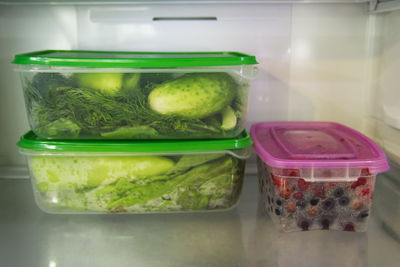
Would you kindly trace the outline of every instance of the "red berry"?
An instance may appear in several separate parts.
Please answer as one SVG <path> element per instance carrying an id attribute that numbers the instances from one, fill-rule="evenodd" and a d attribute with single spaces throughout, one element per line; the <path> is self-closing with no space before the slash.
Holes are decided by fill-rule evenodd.
<path id="1" fill-rule="evenodd" d="M 285 176 L 294 177 L 298 177 L 300 173 L 299 174 L 299 170 L 295 169 L 282 169 L 282 175 Z"/>
<path id="2" fill-rule="evenodd" d="M 324 195 L 324 188 L 323 186 L 319 186 L 315 188 L 314 191 L 314 195 L 319 197 L 323 197 Z"/>
<path id="3" fill-rule="evenodd" d="M 354 232 L 355 231 L 354 226 L 352 223 L 347 223 L 344 227 L 343 231 L 344 230 L 345 231 L 349 231 Z"/>
<path id="4" fill-rule="evenodd" d="M 310 184 L 303 179 L 298 179 L 298 188 L 302 191 L 306 191 L 308 189 L 309 185 Z"/>
<path id="5" fill-rule="evenodd" d="M 281 196 L 286 199 L 289 199 L 294 190 L 293 189 L 292 187 L 288 186 L 283 186 L 281 189 Z"/>
<path id="6" fill-rule="evenodd" d="M 358 187 L 359 186 L 365 185 L 367 181 L 367 179 L 365 178 L 360 177 L 359 179 L 358 177 L 358 180 L 352 183 L 351 188 L 354 189 Z"/>
<path id="7" fill-rule="evenodd" d="M 274 185 L 278 186 L 282 186 L 283 182 L 283 179 L 280 177 L 274 176 L 276 175 L 271 174 L 271 178 L 273 182 Z"/>
<path id="8" fill-rule="evenodd" d="M 289 201 L 287 205 L 287 207 L 286 207 L 289 212 L 295 212 L 296 210 L 296 203 L 292 201 Z"/>
<path id="9" fill-rule="evenodd" d="M 361 193 L 363 196 L 368 195 L 369 195 L 370 191 L 370 189 L 369 188 L 365 188 L 363 189 L 362 189 Z"/>
<path id="10" fill-rule="evenodd" d="M 296 199 L 301 199 L 303 196 L 304 195 L 300 192 L 297 192 L 292 196 Z"/>
<path id="11" fill-rule="evenodd" d="M 361 170 L 361 176 L 370 176 L 371 174 L 368 168 L 365 168 Z"/>
<path id="12" fill-rule="evenodd" d="M 362 201 L 358 199 L 354 199 L 352 202 L 352 205 L 353 209 L 358 210 L 362 208 L 363 206 L 363 205 Z"/>
<path id="13" fill-rule="evenodd" d="M 315 216 L 317 213 L 317 209 L 315 208 L 310 208 L 308 211 L 308 212 L 311 216 Z"/>

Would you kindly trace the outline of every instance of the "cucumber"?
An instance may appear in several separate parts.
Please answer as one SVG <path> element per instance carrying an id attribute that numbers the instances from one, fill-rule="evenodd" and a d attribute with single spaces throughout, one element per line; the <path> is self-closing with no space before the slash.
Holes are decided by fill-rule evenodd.
<path id="1" fill-rule="evenodd" d="M 87 88 L 100 91 L 107 95 L 114 95 L 119 92 L 123 85 L 123 73 L 76 73 L 73 77 L 78 87 L 83 88 Z"/>
<path id="2" fill-rule="evenodd" d="M 168 81 L 154 88 L 148 96 L 148 101 L 151 109 L 159 114 L 168 115 L 175 115 L 183 118 L 192 119 L 197 119 L 204 118 L 219 112 L 231 103 L 236 94 L 237 85 L 232 77 L 225 73 L 193 73 L 186 74 L 172 81 Z"/>
<path id="3" fill-rule="evenodd" d="M 147 177 L 165 174 L 175 165 L 175 162 L 169 158 L 157 156 L 143 156 L 121 157 L 117 156 L 113 157 L 66 157 L 38 156 L 31 159 L 31 168 L 37 184 L 42 187 L 46 186 L 46 190 L 52 189 L 58 191 L 59 186 L 66 185 L 73 185 L 76 189 L 97 186 L 111 183 L 121 177 L 125 177 L 130 180 L 137 180 Z"/>
<path id="4" fill-rule="evenodd" d="M 221 129 L 225 130 L 225 131 L 234 129 L 237 123 L 237 118 L 233 109 L 229 106 L 222 111 L 222 120 Z"/>

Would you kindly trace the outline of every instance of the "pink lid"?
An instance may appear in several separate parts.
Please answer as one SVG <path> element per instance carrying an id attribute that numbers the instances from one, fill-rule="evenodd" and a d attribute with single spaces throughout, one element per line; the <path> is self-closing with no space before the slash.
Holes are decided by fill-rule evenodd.
<path id="1" fill-rule="evenodd" d="M 327 122 L 263 122 L 252 125 L 250 133 L 254 143 L 253 145 L 260 158 L 267 164 L 274 167 L 283 168 L 369 168 L 370 174 L 375 174 L 386 171 L 389 169 L 385 154 L 372 140 L 360 133 L 348 127 L 337 123 Z"/>

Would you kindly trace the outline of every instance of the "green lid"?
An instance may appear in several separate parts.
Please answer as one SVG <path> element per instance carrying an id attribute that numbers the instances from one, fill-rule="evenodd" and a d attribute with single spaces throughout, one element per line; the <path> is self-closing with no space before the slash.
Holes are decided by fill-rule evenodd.
<path id="1" fill-rule="evenodd" d="M 118 68 L 154 68 L 177 67 L 192 67 L 215 66 L 249 65 L 258 64 L 254 56 L 252 56 L 236 52 L 127 52 L 105 51 L 90 51 L 68 50 L 46 50 L 16 55 L 12 64 L 31 65 L 53 66 L 76 67 Z"/>
<path id="2" fill-rule="evenodd" d="M 66 152 L 136 152 L 177 152 L 200 151 L 227 150 L 244 148 L 252 145 L 252 140 L 245 129 L 238 138 L 232 139 L 208 140 L 185 140 L 181 141 L 171 140 L 133 141 L 123 140 L 57 140 L 41 139 L 31 131 L 22 136 L 17 144 L 20 148 L 32 150 L 51 151 L 57 152 L 61 151 Z"/>

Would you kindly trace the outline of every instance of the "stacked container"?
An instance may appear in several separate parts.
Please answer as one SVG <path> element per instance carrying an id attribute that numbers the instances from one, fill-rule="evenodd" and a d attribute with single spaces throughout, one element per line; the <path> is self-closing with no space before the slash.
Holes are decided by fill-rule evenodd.
<path id="1" fill-rule="evenodd" d="M 285 232 L 320 229 L 328 230 L 361 231 L 366 231 L 369 216 L 373 197 L 376 175 L 389 169 L 385 155 L 382 151 L 372 140 L 352 129 L 336 123 L 322 122 L 274 122 L 270 123 L 259 123 L 252 126 L 251 134 L 258 157 L 259 189 L 264 202 L 265 208 L 280 231 Z"/>
<path id="2" fill-rule="evenodd" d="M 256 73 L 255 58 L 241 53 L 225 52 L 203 53 L 165 53 L 78 51 L 54 51 L 50 50 L 16 55 L 14 61 L 21 76 L 28 117 L 32 131 L 23 136 L 18 144 L 22 153 L 27 155 L 37 204 L 44 210 L 50 212 L 151 212 L 224 209 L 232 207 L 239 199 L 244 171 L 244 161 L 248 157 L 251 141 L 244 129 L 246 121 L 249 85 Z"/>

